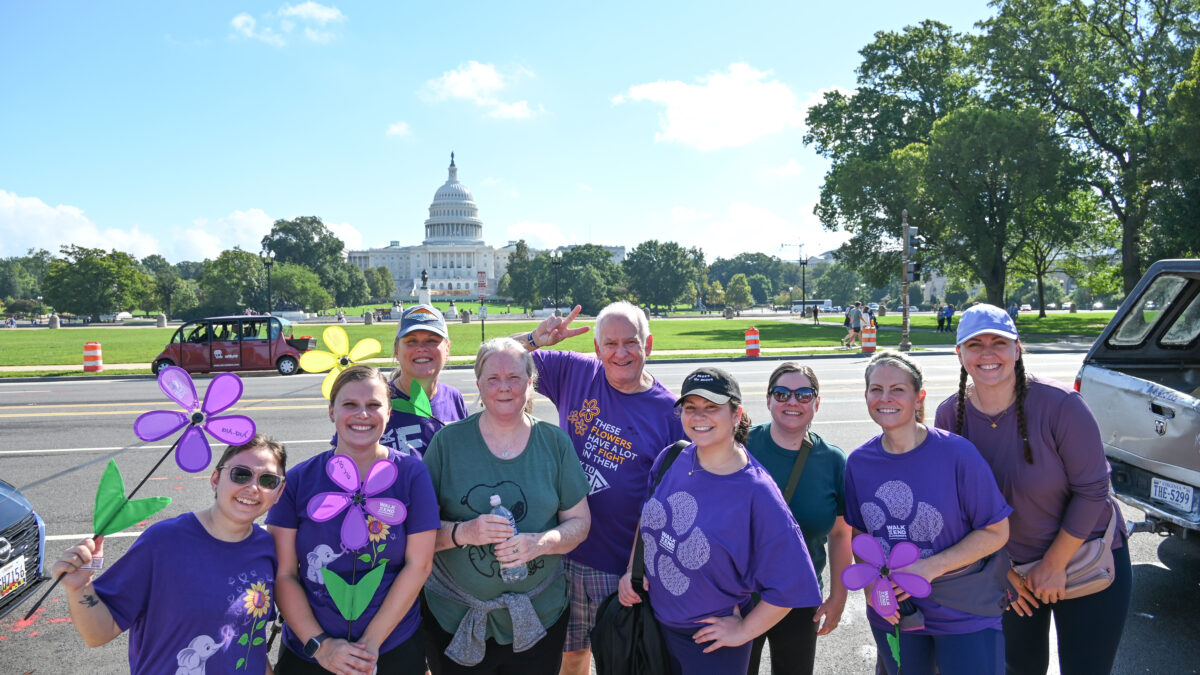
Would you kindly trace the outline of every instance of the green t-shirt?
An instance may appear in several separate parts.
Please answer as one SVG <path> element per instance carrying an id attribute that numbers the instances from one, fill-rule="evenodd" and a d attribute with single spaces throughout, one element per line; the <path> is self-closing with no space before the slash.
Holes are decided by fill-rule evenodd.
<path id="1" fill-rule="evenodd" d="M 827 561 L 826 547 L 827 539 L 837 516 L 845 516 L 844 477 L 846 454 L 839 448 L 828 444 L 817 434 L 810 432 L 809 436 L 813 444 L 798 485 L 788 505 L 801 529 L 819 581 Z M 745 444 L 746 450 L 766 468 L 782 492 L 785 488 L 798 452 L 781 448 L 770 436 L 770 422 L 752 427 Z"/>
<path id="2" fill-rule="evenodd" d="M 479 413 L 445 427 L 435 435 L 424 455 L 438 501 L 442 521 L 468 521 L 491 511 L 490 495 L 499 494 L 503 505 L 512 512 L 520 532 L 543 532 L 559 525 L 558 512 L 569 509 L 585 499 L 590 487 L 568 435 L 555 425 L 532 418 L 533 426 L 524 452 L 512 459 L 499 459 L 487 449 L 479 428 Z M 528 592 L 559 567 L 561 555 L 541 556 L 528 563 L 529 575 L 524 581 L 507 585 L 500 579 L 498 562 L 490 545 L 452 548 L 435 554 L 447 568 L 457 585 L 476 598 L 487 601 L 507 592 Z M 561 576 L 532 601 L 544 627 L 552 626 L 567 605 L 567 581 Z M 455 633 L 468 608 L 430 592 L 425 594 L 427 605 L 445 631 Z M 506 609 L 489 612 L 486 635 L 502 645 L 513 642 L 511 618 Z"/>

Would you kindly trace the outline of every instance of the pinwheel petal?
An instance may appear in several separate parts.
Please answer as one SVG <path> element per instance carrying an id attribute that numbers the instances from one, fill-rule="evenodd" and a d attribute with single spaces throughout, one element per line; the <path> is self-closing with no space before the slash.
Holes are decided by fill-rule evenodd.
<path id="1" fill-rule="evenodd" d="M 891 583 L 888 579 L 881 577 L 873 584 L 871 592 L 870 603 L 879 615 L 885 617 L 893 615 L 898 610 L 898 604 L 892 590 Z"/>
<path id="2" fill-rule="evenodd" d="M 200 402 L 194 385 L 189 374 L 183 369 L 177 366 L 170 366 L 160 370 L 158 376 L 158 383 L 161 390 L 172 400 L 189 412 L 196 410 Z"/>
<path id="3" fill-rule="evenodd" d="M 322 336 L 325 347 L 334 355 L 338 357 L 348 354 L 349 349 L 349 339 L 344 329 L 339 326 L 329 326 L 323 331 Z"/>
<path id="4" fill-rule="evenodd" d="M 399 525 L 406 520 L 407 512 L 406 507 L 401 501 L 391 498 L 367 498 L 364 503 L 365 510 L 379 520 L 391 525 Z"/>
<path id="5" fill-rule="evenodd" d="M 931 592 L 931 586 L 930 582 L 920 575 L 906 572 L 897 572 L 893 571 L 891 575 L 892 581 L 911 596 L 920 598 L 927 597 Z"/>
<path id="6" fill-rule="evenodd" d="M 306 508 L 308 516 L 315 521 L 320 522 L 328 521 L 343 511 L 346 507 L 352 503 L 352 496 L 344 493 L 327 492 L 317 494 L 309 500 Z"/>
<path id="7" fill-rule="evenodd" d="M 234 405 L 239 399 L 243 392 L 243 383 L 237 375 L 232 373 L 220 373 L 212 379 L 206 392 L 201 410 L 208 416 L 216 415 Z"/>
<path id="8" fill-rule="evenodd" d="M 353 362 L 358 362 L 371 357 L 381 352 L 382 347 L 379 341 L 373 338 L 365 338 L 361 340 L 349 351 L 348 356 Z"/>
<path id="9" fill-rule="evenodd" d="M 334 483 L 347 492 L 353 493 L 359 489 L 360 485 L 359 473 L 356 464 L 348 457 L 344 455 L 333 455 L 326 464 L 326 473 Z"/>
<path id="10" fill-rule="evenodd" d="M 331 399 L 332 387 L 338 375 L 344 368 L 340 366 L 334 366 L 322 381 L 322 386 L 321 388 L 323 397 L 327 399 Z"/>
<path id="11" fill-rule="evenodd" d="M 855 554 L 864 561 L 873 565 L 877 568 L 881 567 L 885 564 L 886 560 L 882 546 L 878 540 L 873 536 L 865 532 L 854 537 L 852 541 L 852 549 Z"/>
<path id="12" fill-rule="evenodd" d="M 340 533 L 341 541 L 346 548 L 350 550 L 360 549 L 368 543 L 368 532 L 366 519 L 360 506 L 352 504 L 343 521 Z"/>
<path id="13" fill-rule="evenodd" d="M 188 423 L 189 419 L 188 415 L 175 411 L 157 410 L 144 413 L 135 420 L 134 429 L 136 436 L 143 441 L 156 441 L 166 437 L 176 432 Z"/>
<path id="14" fill-rule="evenodd" d="M 367 476 L 363 484 L 363 493 L 368 496 L 376 494 L 390 487 L 395 481 L 398 475 L 398 469 L 392 461 L 385 459 L 379 459 L 370 468 Z"/>
<path id="15" fill-rule="evenodd" d="M 893 570 L 905 567 L 920 559 L 920 552 L 918 548 L 910 542 L 905 541 L 897 544 L 893 547 L 888 557 L 887 562 L 888 568 Z"/>
<path id="16" fill-rule="evenodd" d="M 218 417 L 208 418 L 203 426 L 207 432 L 219 441 L 231 445 L 241 445 L 250 441 L 256 433 L 256 426 L 252 419 L 243 415 L 229 415 Z"/>
<path id="17" fill-rule="evenodd" d="M 327 352 L 319 350 L 310 350 L 301 355 L 299 363 L 302 369 L 311 373 L 318 373 L 328 370 L 337 364 L 337 357 Z"/>
<path id="18" fill-rule="evenodd" d="M 842 580 L 844 585 L 851 590 L 859 590 L 866 587 L 875 581 L 879 576 L 879 567 L 865 563 L 856 563 L 846 567 L 842 574 Z"/>
<path id="19" fill-rule="evenodd" d="M 211 447 L 201 428 L 196 426 L 189 426 L 180 438 L 175 455 L 178 466 L 185 471 L 193 473 L 202 471 L 207 468 L 211 459 Z"/>

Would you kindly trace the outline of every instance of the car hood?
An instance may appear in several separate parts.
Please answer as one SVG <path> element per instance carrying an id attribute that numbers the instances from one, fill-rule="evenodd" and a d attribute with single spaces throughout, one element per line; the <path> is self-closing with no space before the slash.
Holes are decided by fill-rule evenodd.
<path id="1" fill-rule="evenodd" d="M 0 480 L 0 528 L 26 517 L 33 509 L 31 503 L 14 487 L 6 482 Z"/>

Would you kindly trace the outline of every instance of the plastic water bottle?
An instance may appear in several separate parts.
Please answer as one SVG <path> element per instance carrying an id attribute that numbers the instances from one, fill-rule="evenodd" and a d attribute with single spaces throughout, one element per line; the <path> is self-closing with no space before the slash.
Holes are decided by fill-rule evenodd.
<path id="1" fill-rule="evenodd" d="M 513 530 L 514 536 L 518 532 L 515 519 L 512 513 L 502 505 L 500 495 L 491 495 L 490 500 L 490 504 L 492 507 L 491 513 L 506 518 Z M 514 583 L 519 582 L 527 578 L 528 574 L 527 566 L 524 563 L 519 566 L 512 568 L 501 568 L 500 573 L 502 581 L 506 583 Z"/>

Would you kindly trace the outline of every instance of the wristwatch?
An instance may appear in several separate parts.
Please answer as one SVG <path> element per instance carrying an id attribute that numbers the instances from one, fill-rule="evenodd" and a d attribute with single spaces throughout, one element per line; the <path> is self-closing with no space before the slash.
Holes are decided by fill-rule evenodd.
<path id="1" fill-rule="evenodd" d="M 323 632 L 318 635 L 308 640 L 305 644 L 303 649 L 305 657 L 314 658 L 324 640 L 329 637 L 327 633 Z"/>

